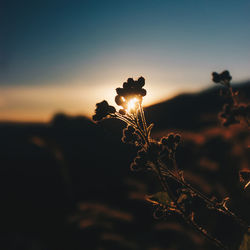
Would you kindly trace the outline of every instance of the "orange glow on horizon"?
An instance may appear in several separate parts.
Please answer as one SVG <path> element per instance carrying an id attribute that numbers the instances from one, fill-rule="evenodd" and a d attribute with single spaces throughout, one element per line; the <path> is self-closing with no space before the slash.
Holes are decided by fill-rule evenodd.
<path id="1" fill-rule="evenodd" d="M 108 81 L 100 86 L 99 84 L 86 84 L 82 85 L 78 83 L 66 85 L 59 85 L 55 84 L 51 85 L 35 86 L 30 86 L 0 87 L 0 93 L 2 94 L 0 97 L 0 121 L 35 122 L 49 122 L 55 113 L 63 113 L 71 115 L 83 115 L 89 118 L 94 114 L 95 104 L 103 100 L 107 100 L 113 106 L 117 107 L 114 100 L 116 94 L 115 90 L 118 86 L 117 79 Z M 157 85 L 146 82 L 147 95 L 143 99 L 143 106 L 145 107 L 168 99 L 179 93 L 178 88 L 167 88 L 163 89 Z M 136 103 L 131 103 L 130 110 L 132 107 Z M 110 84 L 110 82 L 117 83 L 115 84 Z"/>

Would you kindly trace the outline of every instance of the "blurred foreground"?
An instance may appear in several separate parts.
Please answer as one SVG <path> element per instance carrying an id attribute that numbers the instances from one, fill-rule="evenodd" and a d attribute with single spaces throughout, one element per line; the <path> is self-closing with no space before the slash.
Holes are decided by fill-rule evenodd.
<path id="1" fill-rule="evenodd" d="M 1 208 L 0 219 L 1 231 L 0 249 L 20 249 L 35 250 L 46 249 L 50 250 L 89 249 L 105 250 L 130 249 L 167 250 L 198 249 L 217 249 L 177 217 L 172 216 L 162 221 L 153 218 L 153 206 L 144 200 L 145 194 L 153 194 L 159 187 L 156 179 L 147 173 L 135 173 L 130 171 L 129 165 L 136 153 L 132 146 L 121 144 L 122 126 L 118 121 L 107 120 L 97 125 L 83 117 L 70 117 L 58 113 L 49 124 L 26 124 L 4 123 L 0 124 L 0 162 Z M 219 95 L 219 89 L 211 89 L 198 94 L 180 96 L 163 103 L 155 105 L 146 109 L 146 115 L 155 125 L 153 137 L 159 137 L 173 131 L 182 134 L 183 142 L 178 153 L 178 164 L 184 171 L 185 177 L 196 187 L 210 197 L 215 196 L 220 199 L 227 197 L 231 198 L 228 204 L 232 210 L 250 223 L 250 189 L 244 191 L 237 172 L 242 169 L 249 169 L 250 156 L 249 152 L 250 138 L 249 130 L 240 125 L 223 128 L 216 117 L 223 104 L 223 99 Z M 242 237 L 242 233 L 236 224 L 225 217 L 214 214 L 206 214 L 201 211 L 200 221 L 222 240 L 236 249 Z M 243 101 L 250 101 L 250 86 L 246 84 L 238 87 Z"/>

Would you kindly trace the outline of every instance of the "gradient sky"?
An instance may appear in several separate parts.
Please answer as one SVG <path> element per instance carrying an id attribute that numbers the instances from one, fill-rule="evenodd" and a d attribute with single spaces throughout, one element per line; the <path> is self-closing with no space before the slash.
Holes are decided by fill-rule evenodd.
<path id="1" fill-rule="evenodd" d="M 64 111 L 71 114 L 81 114 L 90 116 L 94 111 L 95 103 L 107 99 L 112 105 L 115 92 L 115 88 L 120 86 L 129 77 L 138 77 L 142 75 L 146 78 L 146 87 L 148 94 L 145 100 L 145 104 L 149 104 L 166 99 L 180 92 L 194 91 L 211 86 L 211 72 L 229 69 L 235 81 L 242 81 L 250 79 L 250 0 L 190 0 L 186 1 L 150 0 L 141 1 L 137 0 L 105 0 L 73 1 L 55 0 L 48 1 L 2 0 L 0 4 L 0 120 L 15 120 L 48 121 L 54 113 Z"/>

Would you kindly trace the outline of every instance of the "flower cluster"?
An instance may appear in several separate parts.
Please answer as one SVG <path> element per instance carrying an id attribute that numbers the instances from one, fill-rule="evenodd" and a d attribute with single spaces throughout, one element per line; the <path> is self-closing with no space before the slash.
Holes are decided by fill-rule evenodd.
<path id="1" fill-rule="evenodd" d="M 115 101 L 118 106 L 122 106 L 123 108 L 123 110 L 118 111 L 122 114 L 125 114 L 126 112 L 124 111 L 128 109 L 128 104 L 131 99 L 136 98 L 136 99 L 140 104 L 142 100 L 142 97 L 146 95 L 146 90 L 142 88 L 145 84 L 145 79 L 142 77 L 140 77 L 137 81 L 132 78 L 128 78 L 127 82 L 124 82 L 123 84 L 123 88 L 118 88 L 116 89 L 117 95 L 115 98 Z"/>
<path id="2" fill-rule="evenodd" d="M 137 171 L 146 170 L 147 168 L 148 156 L 147 152 L 143 149 L 142 149 L 137 152 L 137 156 L 135 157 L 133 161 L 130 165 L 130 169 L 133 171 Z"/>
<path id="3" fill-rule="evenodd" d="M 139 138 L 136 132 L 135 131 L 134 127 L 130 126 L 127 126 L 127 127 L 123 129 L 123 134 L 122 141 L 123 143 L 134 144 L 139 141 Z"/>
<path id="4" fill-rule="evenodd" d="M 220 73 L 214 72 L 212 74 L 212 78 L 213 82 L 223 84 L 221 85 L 229 86 L 229 84 L 232 79 L 231 75 L 230 75 L 229 71 L 226 70 Z"/>
<path id="5" fill-rule="evenodd" d="M 162 149 L 159 156 L 161 160 L 167 164 L 169 169 L 173 169 L 175 164 L 174 161 L 175 161 L 175 157 L 176 151 L 180 143 L 181 139 L 180 135 L 179 134 L 175 134 L 171 133 L 166 137 L 162 137 L 160 142 Z"/>
<path id="6" fill-rule="evenodd" d="M 171 133 L 167 137 L 163 137 L 160 142 L 153 140 L 150 141 L 150 145 L 149 146 L 146 150 L 142 149 L 138 151 L 137 155 L 131 165 L 130 168 L 135 171 L 143 170 L 147 169 L 147 163 L 150 162 L 152 163 L 158 160 L 164 161 L 169 167 L 170 168 L 172 168 L 174 157 L 174 155 L 179 144 L 181 139 L 180 135 Z"/>
<path id="7" fill-rule="evenodd" d="M 109 105 L 107 101 L 106 102 L 105 100 L 101 102 L 96 104 L 95 115 L 92 116 L 94 117 L 92 117 L 94 121 L 99 121 L 106 117 L 110 114 L 112 114 L 116 112 L 116 109 L 112 106 Z"/>
<path id="8" fill-rule="evenodd" d="M 226 127 L 231 125 L 234 124 L 240 123 L 242 121 L 247 124 L 248 127 L 250 124 L 250 105 L 244 104 L 239 104 L 237 98 L 238 92 L 234 92 L 231 86 L 230 87 L 230 82 L 232 78 L 229 72 L 229 71 L 226 70 L 219 74 L 215 72 L 212 73 L 213 80 L 215 83 L 219 83 L 225 86 L 226 87 L 223 93 L 225 95 L 227 102 L 223 107 L 222 111 L 219 113 L 219 117 L 222 121 L 222 125 Z"/>
<path id="9" fill-rule="evenodd" d="M 177 148 L 180 142 L 181 137 L 179 136 L 181 135 L 171 133 L 171 134 L 168 135 L 168 137 L 164 137 L 161 139 L 161 143 L 167 147 L 170 151 L 175 151 Z"/>
<path id="10" fill-rule="evenodd" d="M 242 105 L 234 106 L 236 105 L 225 104 L 223 107 L 223 108 L 222 112 L 219 113 L 219 117 L 222 121 L 222 125 L 226 127 L 235 124 L 240 123 L 241 120 L 243 120 L 247 122 L 248 124 L 250 121 L 250 105 Z"/>

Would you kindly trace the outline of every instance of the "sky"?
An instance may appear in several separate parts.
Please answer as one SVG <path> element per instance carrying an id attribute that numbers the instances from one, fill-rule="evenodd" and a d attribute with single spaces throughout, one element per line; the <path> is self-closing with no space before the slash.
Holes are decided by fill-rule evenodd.
<path id="1" fill-rule="evenodd" d="M 22 0 L 1 0 L 0 5 L 0 120 L 27 121 L 49 121 L 56 112 L 64 112 L 74 115 L 85 115 L 89 117 L 94 113 L 95 104 L 105 99 L 114 105 L 115 88 L 120 86 L 129 77 L 137 78 L 143 75 L 146 79 L 146 88 L 148 93 L 145 99 L 145 105 L 149 105 L 169 98 L 179 93 L 197 91 L 211 86 L 211 72 L 229 69 L 236 83 L 250 79 L 250 0 L 171 0 L 88 0 L 77 1 L 53 0 L 34 1 Z"/>

